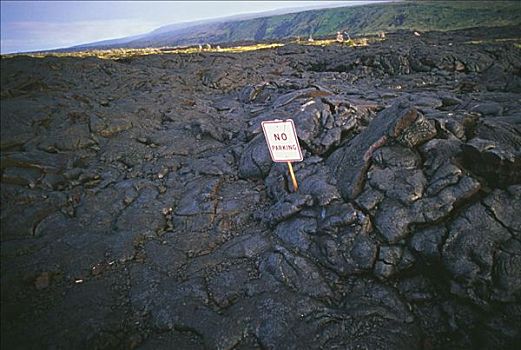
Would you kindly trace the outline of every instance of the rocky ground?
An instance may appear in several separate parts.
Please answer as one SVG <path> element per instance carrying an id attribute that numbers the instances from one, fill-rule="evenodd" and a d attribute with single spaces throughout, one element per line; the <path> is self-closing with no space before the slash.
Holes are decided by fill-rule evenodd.
<path id="1" fill-rule="evenodd" d="M 189 55 L 169 54 L 107 60 L 95 58 L 1 58 L 1 344 L 3 349 L 356 349 L 505 349 L 521 345 L 521 47 L 510 39 L 521 38 L 519 27 L 440 33 L 397 33 L 367 47 L 286 45 L 280 48 L 239 54 L 203 53 Z M 285 164 L 272 164 L 261 131 L 261 120 L 294 118 L 305 159 L 294 166 L 301 188 L 294 194 Z"/>

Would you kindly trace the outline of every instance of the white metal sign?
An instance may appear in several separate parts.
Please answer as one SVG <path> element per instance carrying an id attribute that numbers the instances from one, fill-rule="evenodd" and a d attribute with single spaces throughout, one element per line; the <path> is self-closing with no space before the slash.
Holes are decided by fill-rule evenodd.
<path id="1" fill-rule="evenodd" d="M 276 162 L 295 162 L 304 160 L 299 144 L 294 123 L 292 119 L 283 120 L 264 121 L 261 123 L 265 138 L 273 161 Z"/>

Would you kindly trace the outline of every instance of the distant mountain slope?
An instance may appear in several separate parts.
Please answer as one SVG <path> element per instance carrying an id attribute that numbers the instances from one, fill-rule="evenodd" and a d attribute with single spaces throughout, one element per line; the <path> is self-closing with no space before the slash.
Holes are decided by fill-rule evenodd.
<path id="1" fill-rule="evenodd" d="M 509 25 L 521 25 L 521 2 L 515 1 L 496 2 L 492 1 L 404 1 L 402 2 L 380 3 L 367 5 L 315 10 L 250 19 L 192 24 L 188 24 L 184 27 L 173 26 L 171 30 L 160 29 L 132 40 L 123 40 L 114 44 L 100 43 L 96 46 L 92 44 L 79 47 L 98 48 L 129 47 L 133 48 L 234 42 L 241 41 L 252 41 L 275 40 L 298 36 L 306 38 L 311 34 L 315 37 L 333 34 L 338 31 L 348 31 L 351 35 L 376 33 L 380 31 L 413 30 L 423 31 L 432 30 L 450 30 L 474 27 L 487 27 Z"/>

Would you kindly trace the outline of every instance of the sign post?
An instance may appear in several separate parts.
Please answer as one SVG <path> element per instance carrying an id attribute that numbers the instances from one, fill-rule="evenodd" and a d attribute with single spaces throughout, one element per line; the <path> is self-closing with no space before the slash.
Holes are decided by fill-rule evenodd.
<path id="1" fill-rule="evenodd" d="M 293 168 L 291 162 L 287 162 L 289 170 L 293 185 L 295 191 L 298 191 L 298 183 L 294 173 Z"/>
<path id="2" fill-rule="evenodd" d="M 302 161 L 303 157 L 299 144 L 294 123 L 292 119 L 283 120 L 264 121 L 261 123 L 263 131 L 270 153 L 271 157 L 274 162 L 287 162 L 294 189 L 294 191 L 298 191 L 298 183 L 293 170 L 291 162 Z"/>

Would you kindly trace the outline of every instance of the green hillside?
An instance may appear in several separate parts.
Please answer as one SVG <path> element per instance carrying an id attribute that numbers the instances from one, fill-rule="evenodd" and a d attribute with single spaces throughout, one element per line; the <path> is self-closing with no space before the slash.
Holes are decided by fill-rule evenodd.
<path id="1" fill-rule="evenodd" d="M 474 27 L 485 27 L 521 24 L 521 2 L 459 1 L 424 1 L 420 2 L 408 2 L 390 3 L 310 11 L 246 21 L 227 23 L 222 25 L 228 33 L 227 40 L 233 41 L 248 39 L 259 40 L 295 36 L 307 36 L 311 34 L 315 36 L 328 35 L 344 29 L 353 34 L 362 34 L 375 33 L 381 31 L 395 31 L 400 29 L 425 31 L 430 30 L 450 30 Z"/>
<path id="2" fill-rule="evenodd" d="M 303 12 L 252 19 L 220 22 L 190 26 L 158 34 L 154 32 L 142 38 L 119 45 L 98 45 L 99 48 L 107 48 L 122 47 L 135 48 L 234 42 L 249 41 L 271 41 L 300 36 L 305 39 L 310 35 L 317 37 L 331 35 L 339 31 L 346 31 L 351 35 L 373 34 L 381 31 L 390 32 L 399 30 L 436 31 L 452 30 L 476 27 L 521 26 L 521 1 L 402 1 L 390 3 L 378 3 L 366 5 L 327 9 L 312 10 Z"/>
<path id="3" fill-rule="evenodd" d="M 300 37 L 329 35 L 339 31 L 346 30 L 351 34 L 368 34 L 383 31 L 394 31 L 402 29 L 423 31 L 432 30 L 450 30 L 474 27 L 483 27 L 521 24 L 521 3 L 510 1 L 505 2 L 489 1 L 428 1 L 414 2 L 402 2 L 317 10 L 256 19 L 224 23 L 200 30 L 195 30 L 182 38 L 178 38 L 178 44 L 195 42 L 203 39 L 207 42 L 224 42 L 248 40 L 265 40 L 301 36 Z"/>

